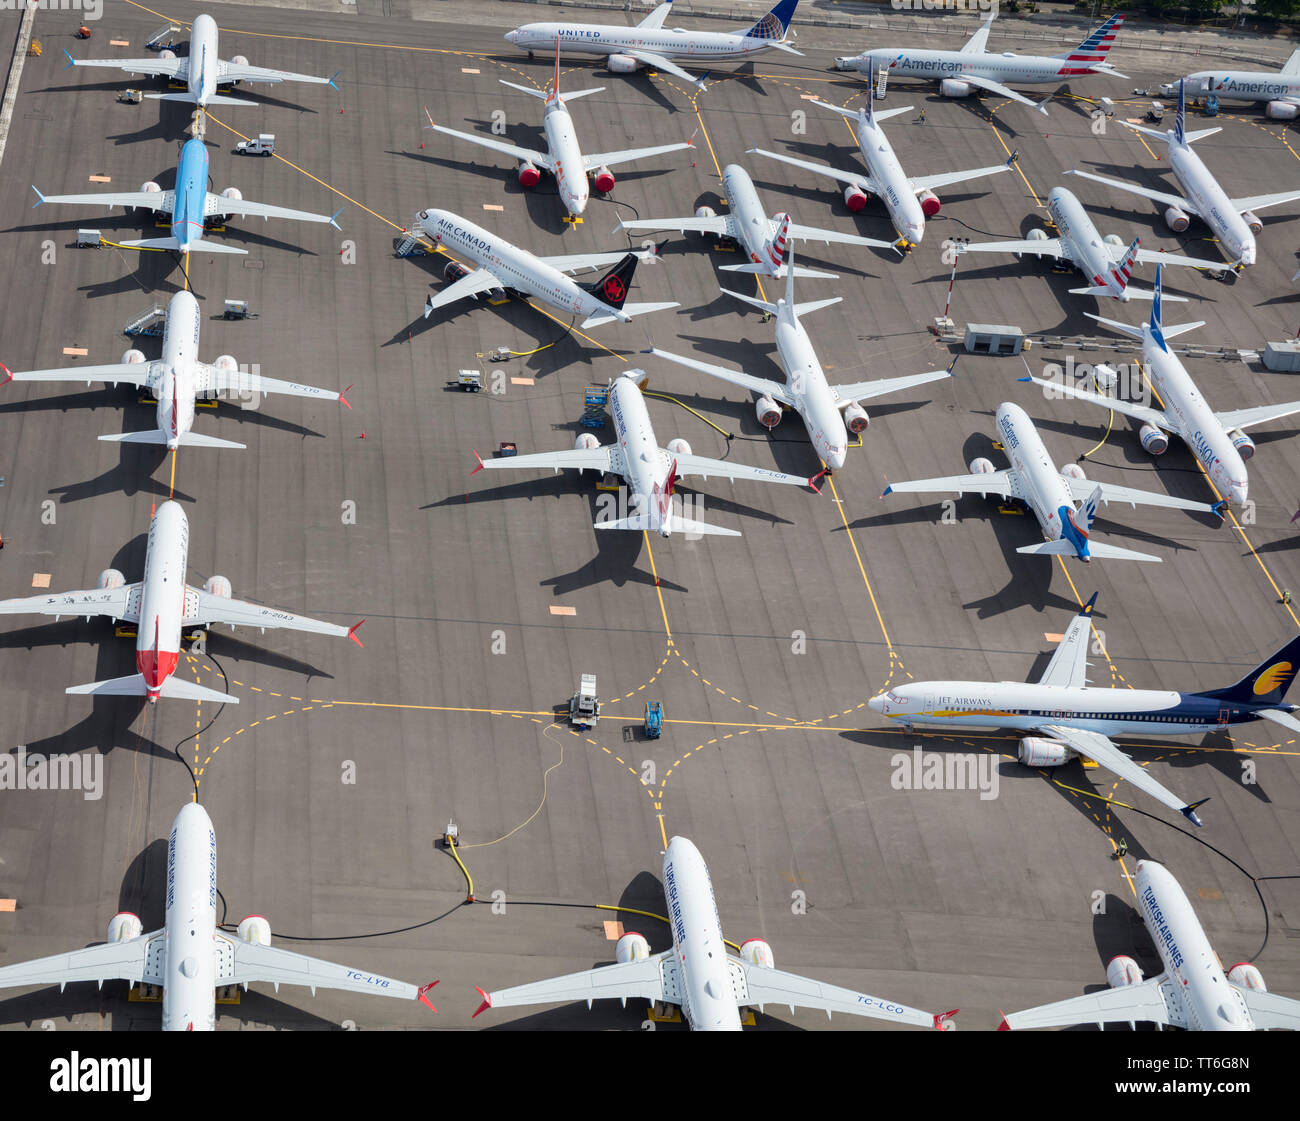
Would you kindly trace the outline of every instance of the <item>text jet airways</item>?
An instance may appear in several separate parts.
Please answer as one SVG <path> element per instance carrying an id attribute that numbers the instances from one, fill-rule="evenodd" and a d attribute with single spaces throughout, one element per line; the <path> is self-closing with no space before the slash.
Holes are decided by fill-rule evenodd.
<path id="1" fill-rule="evenodd" d="M 889 484 L 882 497 L 895 492 L 945 492 L 991 494 L 1024 502 L 1036 517 L 1046 540 L 1041 544 L 1018 547 L 1018 554 L 1075 556 L 1086 563 L 1094 557 L 1160 562 L 1156 556 L 1093 541 L 1089 536 L 1101 502 L 1125 502 L 1218 514 L 1220 507 L 1107 483 L 1088 482 L 1081 467 L 1073 463 L 1058 471 L 1033 422 L 1020 406 L 1005 401 L 996 412 L 997 435 L 1010 463 L 1009 469 L 997 470 L 987 458 L 975 458 L 970 464 L 970 474 Z"/>
<path id="2" fill-rule="evenodd" d="M 158 429 L 103 435 L 99 440 L 126 443 L 228 448 L 243 449 L 245 444 L 192 432 L 197 399 L 227 396 L 253 402 L 263 394 L 282 394 L 340 402 L 351 407 L 342 393 L 242 372 L 231 355 L 220 355 L 212 365 L 198 361 L 198 343 L 201 319 L 198 302 L 189 291 L 179 291 L 171 298 L 164 321 L 161 359 L 149 362 L 139 350 L 127 350 L 121 363 L 9 373 L 0 383 L 11 380 L 21 382 L 102 382 L 130 385 L 154 395 Z"/>
<path id="3" fill-rule="evenodd" d="M 261 915 L 247 915 L 233 935 L 217 928 L 216 840 L 212 821 L 203 806 L 195 802 L 185 804 L 174 819 L 168 843 L 164 927 L 145 934 L 139 916 L 119 911 L 109 922 L 106 943 L 0 968 L 0 989 L 58 984 L 61 990 L 71 982 L 120 980 L 162 988 L 162 1030 L 167 1031 L 210 1031 L 214 1029 L 216 989 L 259 982 L 306 986 L 377 995 L 419 1000 L 435 1011 L 426 994 L 437 981 L 419 987 L 364 970 L 360 970 L 272 946 L 270 923 Z"/>
<path id="4" fill-rule="evenodd" d="M 1251 102 L 1266 101 L 1265 113 L 1269 118 L 1287 120 L 1294 119 L 1300 111 L 1300 50 L 1296 50 L 1279 71 L 1232 71 L 1224 69 L 1201 71 L 1188 75 L 1185 79 L 1187 90 L 1194 94 L 1212 94 L 1222 99 Z"/>
<path id="5" fill-rule="evenodd" d="M 709 873 L 700 852 L 690 840 L 676 836 L 669 840 L 663 863 L 663 883 L 673 947 L 653 955 L 644 936 L 630 930 L 615 944 L 616 963 L 565 976 L 488 993 L 478 989 L 484 999 L 474 1016 L 486 1009 L 579 1001 L 636 999 L 678 1005 L 688 1026 L 695 1031 L 741 1031 L 741 1009 L 771 1005 L 807 1008 L 875 1018 L 886 1022 L 949 1030 L 956 1026 L 951 1020 L 957 1010 L 937 1015 L 777 969 L 769 943 L 756 937 L 741 944 L 739 958 L 728 953 Z"/>
<path id="6" fill-rule="evenodd" d="M 168 500 L 158 507 L 150 522 L 142 581 L 126 584 L 121 572 L 108 568 L 100 574 L 96 588 L 0 601 L 0 615 L 36 613 L 55 616 L 105 616 L 137 626 L 136 654 L 137 674 L 68 688 L 66 693 L 123 696 L 146 696 L 151 703 L 162 697 L 237 704 L 237 697 L 175 677 L 185 628 L 218 624 L 266 629 L 283 628 L 351 639 L 361 645 L 355 634 L 361 623 L 346 627 L 258 604 L 231 599 L 231 582 L 222 575 L 211 576 L 200 589 L 185 583 L 189 542 L 189 523 L 181 504 Z"/>

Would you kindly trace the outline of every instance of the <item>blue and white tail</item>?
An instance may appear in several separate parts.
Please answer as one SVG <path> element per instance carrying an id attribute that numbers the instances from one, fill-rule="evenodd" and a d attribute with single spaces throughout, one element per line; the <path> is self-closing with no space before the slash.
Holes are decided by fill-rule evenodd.
<path id="1" fill-rule="evenodd" d="M 773 8 L 743 33 L 746 38 L 770 40 L 783 40 L 799 0 L 780 0 Z"/>

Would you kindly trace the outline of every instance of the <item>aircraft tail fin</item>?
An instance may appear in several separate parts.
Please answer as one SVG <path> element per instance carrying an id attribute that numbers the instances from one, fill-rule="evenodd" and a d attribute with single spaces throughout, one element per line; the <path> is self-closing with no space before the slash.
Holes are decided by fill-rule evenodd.
<path id="1" fill-rule="evenodd" d="M 603 303 L 617 310 L 622 310 L 629 289 L 638 263 L 637 255 L 629 252 L 604 275 L 597 281 L 581 285 L 585 290 L 594 295 Z"/>
<path id="2" fill-rule="evenodd" d="M 1186 146 L 1188 142 L 1185 124 L 1186 114 L 1185 80 L 1180 79 L 1178 89 L 1178 99 L 1174 131 L 1174 143 L 1180 146 Z"/>
<path id="3" fill-rule="evenodd" d="M 1196 694 L 1199 696 L 1228 701 L 1242 701 L 1260 703 L 1281 703 L 1300 666 L 1300 635 L 1290 640 L 1274 654 L 1262 662 L 1232 686 Z M 1268 718 L 1273 718 L 1262 712 Z"/>
<path id="4" fill-rule="evenodd" d="M 1300 50 L 1296 50 L 1289 58 L 1280 71 L 1280 75 L 1291 76 L 1300 75 Z"/>
<path id="5" fill-rule="evenodd" d="M 1063 65 L 1058 72 L 1061 75 L 1086 74 L 1092 71 L 1095 66 L 1105 61 L 1106 55 L 1113 45 L 1120 27 L 1124 19 L 1123 13 L 1118 13 L 1108 19 L 1071 51 L 1054 56 L 1062 61 Z"/>
<path id="6" fill-rule="evenodd" d="M 777 224 L 775 230 L 764 247 L 764 251 L 772 268 L 775 269 L 786 263 L 789 244 L 789 230 L 791 222 L 790 214 L 786 212 L 780 212 L 773 217 Z"/>
<path id="7" fill-rule="evenodd" d="M 799 0 L 778 0 L 774 7 L 742 33 L 746 38 L 761 39 L 782 40 L 785 36 Z"/>
<path id="8" fill-rule="evenodd" d="M 1079 511 L 1077 522 L 1078 527 L 1085 537 L 1090 533 L 1092 526 L 1096 519 L 1097 513 L 1102 500 L 1103 491 L 1099 484 L 1092 492 Z"/>

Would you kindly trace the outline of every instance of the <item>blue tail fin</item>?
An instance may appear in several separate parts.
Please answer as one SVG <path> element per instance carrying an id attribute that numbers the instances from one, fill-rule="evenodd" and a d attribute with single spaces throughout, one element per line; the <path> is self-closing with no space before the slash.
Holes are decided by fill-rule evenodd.
<path id="1" fill-rule="evenodd" d="M 1227 688 L 1205 692 L 1197 695 L 1220 700 L 1270 704 L 1281 703 L 1300 665 L 1300 636 L 1291 640 L 1234 685 Z"/>
<path id="2" fill-rule="evenodd" d="M 1162 326 L 1162 264 L 1157 264 L 1151 315 L 1150 320 L 1150 325 L 1153 336 L 1159 334 Z"/>
<path id="3" fill-rule="evenodd" d="M 743 34 L 748 38 L 783 40 L 799 0 L 780 0 L 775 6 Z"/>

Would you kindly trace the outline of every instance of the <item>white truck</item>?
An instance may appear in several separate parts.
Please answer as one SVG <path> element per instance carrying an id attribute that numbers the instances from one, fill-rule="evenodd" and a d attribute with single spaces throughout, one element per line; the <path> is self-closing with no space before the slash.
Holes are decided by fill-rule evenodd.
<path id="1" fill-rule="evenodd" d="M 239 142 L 234 149 L 237 154 L 270 156 L 274 153 L 275 145 L 275 134 L 260 134 L 257 138 Z"/>
<path id="2" fill-rule="evenodd" d="M 569 712 L 569 721 L 572 726 L 580 728 L 590 728 L 598 722 L 600 713 L 600 703 L 596 690 L 597 680 L 595 674 L 581 674 L 578 688 L 571 698 Z"/>

